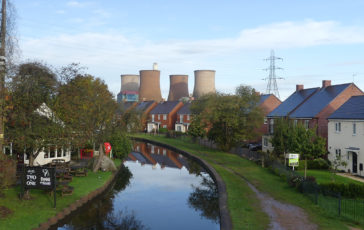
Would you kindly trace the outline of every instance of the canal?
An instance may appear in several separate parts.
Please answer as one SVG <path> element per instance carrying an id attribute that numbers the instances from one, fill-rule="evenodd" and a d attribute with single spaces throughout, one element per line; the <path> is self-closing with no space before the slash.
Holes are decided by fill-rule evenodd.
<path id="1" fill-rule="evenodd" d="M 91 202 L 74 213 L 60 223 L 54 229 L 66 230 L 75 229 L 129 229 L 142 230 L 147 229 L 154 230 L 211 229 L 219 229 L 219 213 L 217 188 L 213 180 L 200 165 L 182 155 L 165 148 L 142 142 L 136 142 L 133 151 L 124 163 L 125 168 L 121 170 L 112 188 L 97 200 Z"/>

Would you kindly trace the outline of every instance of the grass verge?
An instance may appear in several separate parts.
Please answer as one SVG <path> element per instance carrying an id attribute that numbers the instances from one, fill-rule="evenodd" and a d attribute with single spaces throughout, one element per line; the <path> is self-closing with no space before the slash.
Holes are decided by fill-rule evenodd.
<path id="1" fill-rule="evenodd" d="M 333 182 L 347 184 L 353 183 L 356 184 L 360 184 L 362 185 L 363 183 L 352 179 L 337 175 L 332 175 L 332 173 L 326 170 L 307 170 L 307 176 L 313 176 L 315 177 L 318 184 L 323 183 L 328 183 Z M 300 174 L 300 175 L 304 175 L 304 170 L 300 170 L 296 172 Z M 334 182 L 333 180 L 334 178 Z"/>
<path id="2" fill-rule="evenodd" d="M 277 200 L 298 206 L 304 209 L 308 215 L 310 220 L 318 225 L 319 229 L 326 229 L 335 230 L 348 229 L 348 225 L 353 225 L 334 215 L 330 215 L 318 206 L 313 203 L 305 196 L 288 186 L 288 184 L 278 176 L 274 175 L 267 169 L 261 167 L 250 161 L 236 155 L 206 148 L 192 142 L 186 138 L 183 140 L 167 138 L 162 136 L 153 136 L 142 134 L 135 134 L 134 136 L 152 140 L 171 145 L 196 155 L 207 161 L 211 166 L 215 168 L 226 184 L 228 195 L 228 206 L 233 223 L 234 229 L 260 229 L 267 229 L 269 220 L 257 205 L 258 200 L 252 195 L 252 192 L 243 181 L 234 174 L 230 173 L 218 164 L 223 165 L 242 175 L 259 190 L 270 195 Z"/>
<path id="3" fill-rule="evenodd" d="M 104 185 L 110 178 L 112 174 L 111 172 L 100 172 L 95 173 L 91 172 L 88 173 L 87 177 L 73 177 L 72 181 L 69 185 L 74 187 L 74 193 L 70 196 L 64 196 L 62 197 L 57 194 L 57 207 L 53 209 L 53 196 L 48 195 L 45 191 L 39 190 L 31 190 L 30 193 L 33 199 L 20 201 L 18 195 L 20 192 L 20 186 L 10 188 L 4 191 L 5 197 L 0 199 L 0 206 L 4 206 L 12 210 L 13 212 L 10 216 L 4 219 L 0 219 L 0 229 L 5 229 L 9 230 L 16 229 L 31 229 L 46 221 L 51 217 L 55 215 L 69 205 L 91 192 Z M 121 165 L 121 160 L 117 159 L 115 161 L 116 166 Z"/>

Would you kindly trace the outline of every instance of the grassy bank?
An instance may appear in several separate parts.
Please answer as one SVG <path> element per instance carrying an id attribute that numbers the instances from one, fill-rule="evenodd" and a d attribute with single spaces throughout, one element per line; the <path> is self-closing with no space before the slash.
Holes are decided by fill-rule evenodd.
<path id="1" fill-rule="evenodd" d="M 329 215 L 307 198 L 295 190 L 288 186 L 288 184 L 279 177 L 271 173 L 268 169 L 262 168 L 250 161 L 233 154 L 230 154 L 219 151 L 206 148 L 193 143 L 187 139 L 182 140 L 176 139 L 172 139 L 160 136 L 152 136 L 141 134 L 136 135 L 136 136 L 157 141 L 171 145 L 196 155 L 205 160 L 215 168 L 226 184 L 228 195 L 228 204 L 233 223 L 234 229 L 262 229 L 266 229 L 269 223 L 269 219 L 262 211 L 255 195 L 241 178 L 225 169 L 228 168 L 242 175 L 257 188 L 261 191 L 270 195 L 274 198 L 280 201 L 298 206 L 304 209 L 308 215 L 310 220 L 318 225 L 320 229 L 348 229 L 348 223 L 334 216 Z"/>
<path id="2" fill-rule="evenodd" d="M 332 175 L 332 173 L 330 171 L 326 170 L 307 170 L 307 176 L 313 176 L 315 177 L 318 184 L 323 183 L 328 183 L 333 182 L 347 184 L 353 183 L 356 184 L 363 184 L 363 183 L 352 179 L 337 175 Z M 297 171 L 300 175 L 304 175 L 304 170 L 300 170 L 298 171 Z M 333 180 L 334 178 L 334 182 Z"/>
<path id="3" fill-rule="evenodd" d="M 30 200 L 19 200 L 18 195 L 20 192 L 20 187 L 18 186 L 4 191 L 5 197 L 0 199 L 0 206 L 4 206 L 12 210 L 13 213 L 5 219 L 0 219 L 0 229 L 31 229 L 46 221 L 51 217 L 55 215 L 60 211 L 82 197 L 104 185 L 107 180 L 111 178 L 112 172 L 96 172 L 98 173 L 89 172 L 86 177 L 73 177 L 72 181 L 69 185 L 75 187 L 72 196 L 64 196 L 62 197 L 57 194 L 57 206 L 55 210 L 53 207 L 53 197 L 44 191 L 38 190 L 31 190 L 30 195 L 31 193 L 32 199 Z M 117 166 L 121 165 L 121 160 L 115 160 Z"/>

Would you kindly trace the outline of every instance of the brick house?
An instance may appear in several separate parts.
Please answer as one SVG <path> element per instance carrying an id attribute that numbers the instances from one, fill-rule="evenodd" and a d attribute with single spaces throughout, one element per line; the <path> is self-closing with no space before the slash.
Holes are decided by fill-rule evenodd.
<path id="1" fill-rule="evenodd" d="M 267 124 L 268 126 L 267 131 L 262 137 L 262 150 L 265 152 L 274 150 L 273 149 L 273 147 L 270 142 L 271 134 L 273 134 L 274 128 L 274 119 L 281 118 L 283 117 L 286 118 L 290 115 L 289 114 L 297 108 L 316 92 L 320 89 L 318 88 L 319 87 L 315 88 L 304 89 L 304 85 L 296 85 L 296 91 L 290 95 L 290 96 L 271 112 L 267 115 Z"/>
<path id="2" fill-rule="evenodd" d="M 177 112 L 183 105 L 183 103 L 179 101 L 163 101 L 165 102 L 161 102 L 151 110 L 148 116 L 147 131 L 147 132 L 151 132 L 154 130 L 159 130 L 159 128 L 165 128 L 169 130 L 173 130 L 175 129 L 175 125 L 177 118 Z"/>
<path id="3" fill-rule="evenodd" d="M 268 133 L 268 120 L 266 116 L 276 108 L 282 103 L 274 94 L 260 94 L 258 93 L 260 97 L 260 99 L 258 105 L 262 110 L 263 112 L 264 118 L 264 122 L 260 128 L 256 129 L 256 132 L 260 134 L 265 134 Z M 262 137 L 261 136 L 252 142 L 261 142 Z"/>
<path id="4" fill-rule="evenodd" d="M 191 116 L 192 114 L 190 109 L 191 103 L 192 102 L 187 102 L 187 103 L 183 105 L 183 106 L 177 113 L 177 119 L 175 125 L 175 131 L 182 132 L 184 133 L 187 132 L 189 127 L 191 123 Z"/>
<path id="5" fill-rule="evenodd" d="M 135 108 L 136 110 L 141 113 L 140 118 L 140 119 L 142 126 L 142 130 L 145 131 L 146 131 L 147 123 L 148 116 L 151 110 L 155 108 L 158 104 L 157 102 L 153 101 L 141 101 Z"/>
<path id="6" fill-rule="evenodd" d="M 331 80 L 323 80 L 322 83 L 322 88 L 309 98 L 300 106 L 295 110 L 289 114 L 289 118 L 296 122 L 302 122 L 306 128 L 312 128 L 317 127 L 317 134 L 322 137 L 326 139 L 328 138 L 328 122 L 327 118 L 336 110 L 347 101 L 350 97 L 364 94 L 354 83 L 350 83 L 335 85 L 331 85 Z"/>
<path id="7" fill-rule="evenodd" d="M 307 92 L 306 97 L 298 98 L 301 100 L 292 100 L 291 96 L 296 96 L 304 91 L 302 85 L 296 85 L 296 92 L 293 94 L 276 109 L 268 115 L 269 119 L 269 134 L 273 134 L 274 124 L 274 118 L 285 117 L 292 120 L 296 123 L 300 122 L 307 128 L 312 128 L 317 127 L 317 134 L 327 140 L 328 134 L 328 122 L 327 118 L 337 109 L 348 100 L 351 96 L 363 95 L 363 93 L 355 84 L 351 83 L 332 85 L 330 80 L 323 80 L 321 88 L 308 89 L 313 93 Z M 263 146 L 270 147 L 266 140 L 263 136 Z M 284 103 L 287 108 L 286 111 L 280 108 Z M 290 107 L 288 102 L 292 102 Z"/>

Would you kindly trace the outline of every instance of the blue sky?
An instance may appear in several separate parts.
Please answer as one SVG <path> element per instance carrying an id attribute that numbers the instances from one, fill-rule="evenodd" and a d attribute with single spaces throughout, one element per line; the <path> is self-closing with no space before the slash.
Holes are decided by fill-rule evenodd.
<path id="1" fill-rule="evenodd" d="M 216 69 L 216 88 L 220 91 L 230 93 L 240 84 L 250 85 L 260 92 L 265 92 L 266 82 L 261 80 L 269 74 L 261 70 L 269 65 L 263 59 L 269 56 L 271 48 L 275 50 L 276 55 L 284 59 L 276 64 L 285 69 L 276 73 L 285 79 L 277 81 L 282 100 L 293 92 L 296 84 L 304 84 L 306 88 L 320 86 L 322 80 L 331 80 L 334 85 L 353 81 L 353 74 L 356 74 L 354 81 L 360 88 L 364 89 L 364 13 L 364 1 L 316 1 L 312 0 L 298 1 L 212 1 L 130 0 L 77 1 L 73 0 L 13 0 L 18 15 L 17 24 L 22 60 L 43 60 L 56 67 L 73 62 L 79 62 L 88 68 L 88 72 L 104 80 L 115 95 L 120 91 L 120 74 L 137 74 L 140 69 L 151 69 L 153 62 L 157 62 L 161 71 L 161 86 L 163 98 L 168 96 L 169 74 L 189 74 L 189 90 L 192 94 L 194 80 L 193 71 L 197 69 Z"/>

